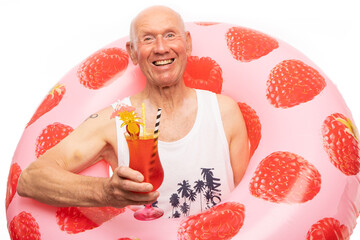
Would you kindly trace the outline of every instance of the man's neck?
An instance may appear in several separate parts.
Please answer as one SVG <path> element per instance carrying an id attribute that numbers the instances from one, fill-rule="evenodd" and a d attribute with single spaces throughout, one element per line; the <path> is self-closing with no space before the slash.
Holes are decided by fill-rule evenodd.
<path id="1" fill-rule="evenodd" d="M 138 94 L 134 96 L 137 101 L 144 102 L 148 102 L 155 108 L 162 108 L 162 112 L 163 111 L 170 114 L 175 112 L 175 110 L 181 108 L 186 100 L 191 97 L 194 90 L 185 86 L 184 82 L 180 82 L 179 84 L 168 87 L 162 87 L 154 86 L 147 84 L 143 91 Z"/>
<path id="2" fill-rule="evenodd" d="M 167 142 L 170 142 L 178 140 L 182 138 L 188 134 L 194 125 L 197 114 L 198 105 L 197 104 L 197 98 L 195 90 L 187 87 L 184 84 L 177 87 L 167 88 L 153 88 L 145 87 L 144 90 L 130 98 L 132 106 L 136 108 L 137 113 L 142 117 L 142 102 L 145 106 L 146 116 L 146 126 L 155 126 L 156 115 L 159 107 L 163 108 L 162 109 L 159 140 Z"/>

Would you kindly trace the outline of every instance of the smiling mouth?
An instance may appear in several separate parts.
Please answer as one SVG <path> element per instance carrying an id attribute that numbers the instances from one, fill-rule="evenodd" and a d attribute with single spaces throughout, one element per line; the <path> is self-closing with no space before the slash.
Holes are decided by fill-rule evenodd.
<path id="1" fill-rule="evenodd" d="M 174 58 L 170 58 L 172 59 L 163 60 L 155 61 L 152 63 L 156 66 L 162 66 L 170 64 L 174 61 Z"/>

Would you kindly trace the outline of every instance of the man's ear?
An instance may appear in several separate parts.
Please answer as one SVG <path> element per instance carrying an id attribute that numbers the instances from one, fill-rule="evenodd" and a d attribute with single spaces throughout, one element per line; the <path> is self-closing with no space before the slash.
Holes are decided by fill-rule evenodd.
<path id="1" fill-rule="evenodd" d="M 189 31 L 188 31 L 184 34 L 186 34 L 186 52 L 188 57 L 192 56 L 191 55 L 192 49 L 192 40 L 191 35 Z"/>
<path id="2" fill-rule="evenodd" d="M 130 57 L 134 65 L 137 65 L 138 62 L 137 59 L 135 52 L 135 51 L 131 42 L 129 41 L 127 42 L 126 43 L 126 50 Z"/>

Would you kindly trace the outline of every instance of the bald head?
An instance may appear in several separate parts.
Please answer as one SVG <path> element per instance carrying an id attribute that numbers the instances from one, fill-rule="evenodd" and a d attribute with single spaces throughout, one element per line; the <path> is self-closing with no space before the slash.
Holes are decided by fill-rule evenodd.
<path id="1" fill-rule="evenodd" d="M 153 16 L 164 17 L 164 19 L 169 18 L 175 19 L 181 29 L 181 30 L 185 32 L 185 27 L 184 23 L 180 14 L 176 12 L 170 8 L 165 6 L 154 6 L 147 8 L 140 12 L 132 21 L 130 27 L 130 41 L 131 41 L 135 40 L 137 35 L 137 31 L 139 27 L 140 26 L 144 24 L 146 25 L 146 20 L 151 19 L 155 17 Z"/>

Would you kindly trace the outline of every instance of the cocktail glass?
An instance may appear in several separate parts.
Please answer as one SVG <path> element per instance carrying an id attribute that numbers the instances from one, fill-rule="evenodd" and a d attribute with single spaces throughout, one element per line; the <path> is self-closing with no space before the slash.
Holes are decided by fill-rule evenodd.
<path id="1" fill-rule="evenodd" d="M 144 177 L 144 182 L 152 183 L 153 187 L 152 191 L 157 190 L 163 182 L 164 174 L 162 166 L 159 157 L 158 152 L 157 135 L 159 134 L 154 135 L 153 133 L 142 136 L 131 136 L 125 133 L 125 137 L 128 145 L 129 150 L 130 160 L 129 167 L 142 173 Z M 144 209 L 139 210 L 134 213 L 134 217 L 139 220 L 147 221 L 156 219 L 160 217 L 164 214 L 163 210 L 159 208 L 153 207 L 152 204 L 147 204 Z"/>

